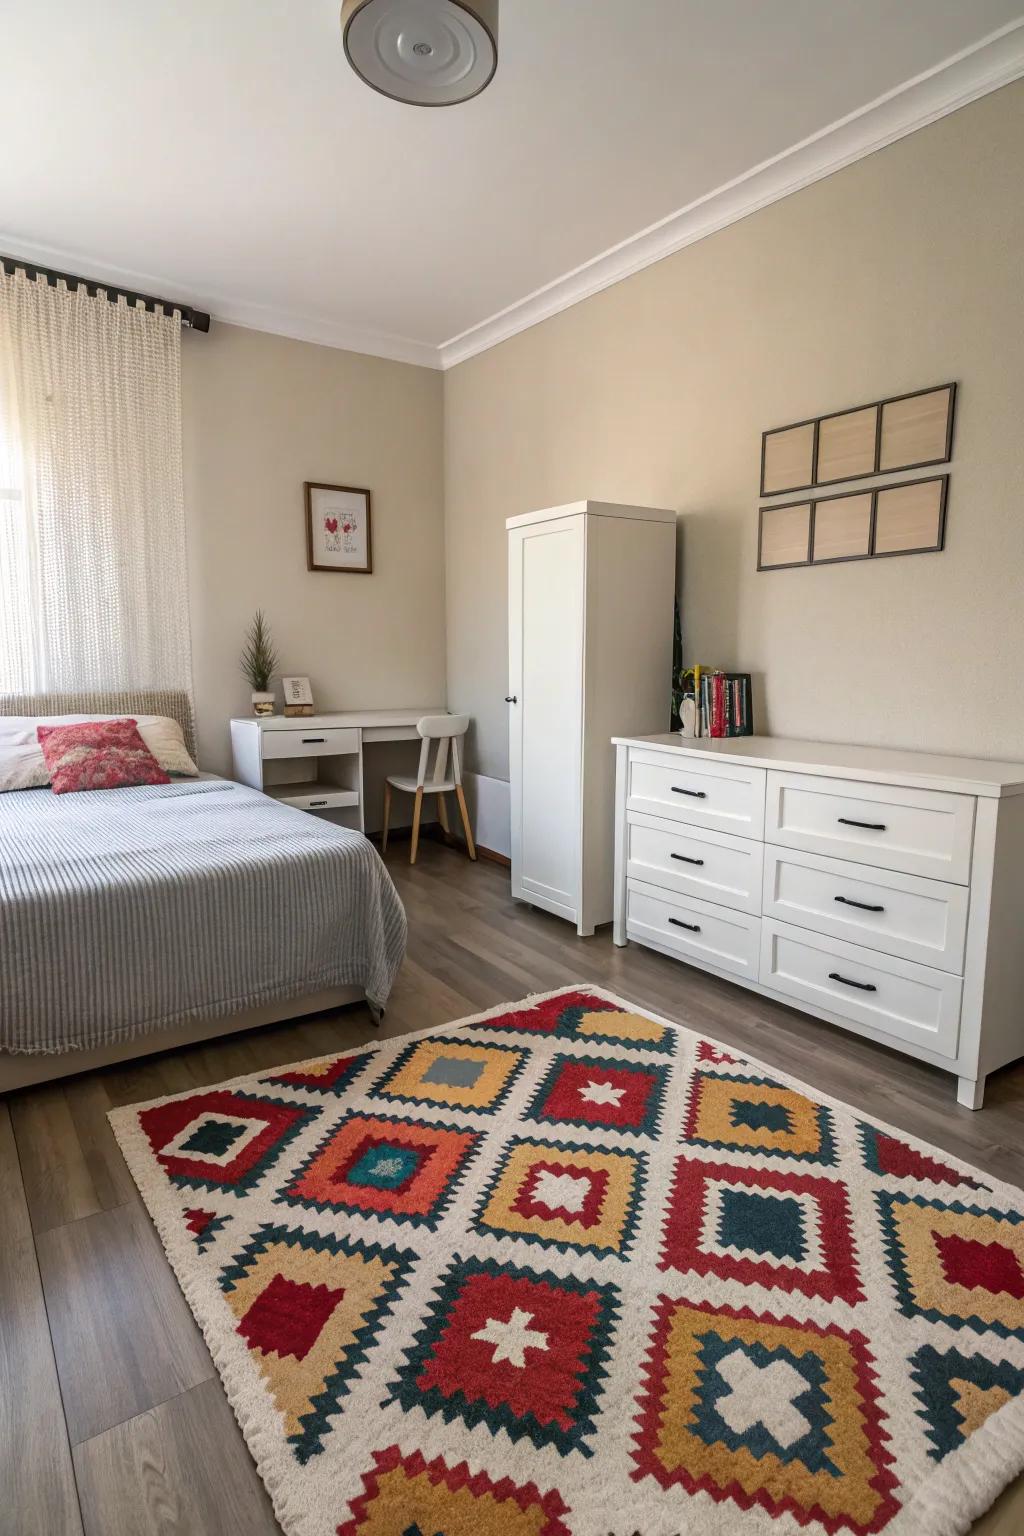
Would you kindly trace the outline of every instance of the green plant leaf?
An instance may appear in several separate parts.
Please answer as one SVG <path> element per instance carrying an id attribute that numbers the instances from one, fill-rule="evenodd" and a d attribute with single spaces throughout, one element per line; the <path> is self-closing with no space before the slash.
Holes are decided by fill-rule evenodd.
<path id="1" fill-rule="evenodd" d="M 268 625 L 262 610 L 257 610 L 247 632 L 241 659 L 241 669 L 254 692 L 269 692 L 269 683 L 278 666 L 278 653 L 273 643 Z"/>

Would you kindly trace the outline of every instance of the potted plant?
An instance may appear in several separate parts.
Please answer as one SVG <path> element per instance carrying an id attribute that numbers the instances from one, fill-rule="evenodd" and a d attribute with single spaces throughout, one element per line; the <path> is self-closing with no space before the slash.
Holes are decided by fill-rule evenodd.
<path id="1" fill-rule="evenodd" d="M 246 636 L 246 641 L 241 660 L 241 668 L 252 689 L 253 713 L 258 716 L 273 715 L 275 703 L 274 694 L 269 689 L 270 680 L 277 667 L 278 655 L 271 638 L 269 628 L 261 610 L 257 610 Z"/>

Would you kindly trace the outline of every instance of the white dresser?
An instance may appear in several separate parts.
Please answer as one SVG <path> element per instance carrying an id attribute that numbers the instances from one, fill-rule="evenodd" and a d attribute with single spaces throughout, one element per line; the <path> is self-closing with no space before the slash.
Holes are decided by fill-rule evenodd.
<path id="1" fill-rule="evenodd" d="M 614 941 L 636 941 L 957 1074 L 959 1103 L 980 1109 L 986 1074 L 1024 1054 L 1024 765 L 761 737 L 693 741 L 670 735 L 614 739 L 617 751 Z"/>

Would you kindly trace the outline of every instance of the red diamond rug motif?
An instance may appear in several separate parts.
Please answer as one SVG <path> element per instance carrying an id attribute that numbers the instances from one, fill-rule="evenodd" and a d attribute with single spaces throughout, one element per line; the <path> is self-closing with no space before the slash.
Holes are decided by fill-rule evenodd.
<path id="1" fill-rule="evenodd" d="M 864 1117 L 775 1069 L 588 985 L 577 985 L 415 1036 L 347 1049 L 342 1025 L 334 1053 L 111 1113 L 113 1129 L 202 1331 L 285 1536 L 966 1536 L 980 1512 L 1024 1467 L 1024 1196 L 934 1147 Z"/>

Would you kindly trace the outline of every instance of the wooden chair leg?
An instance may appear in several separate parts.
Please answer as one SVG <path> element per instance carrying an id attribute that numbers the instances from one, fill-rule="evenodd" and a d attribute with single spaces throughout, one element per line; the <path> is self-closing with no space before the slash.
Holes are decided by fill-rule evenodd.
<path id="1" fill-rule="evenodd" d="M 442 829 L 446 835 L 450 835 L 450 828 L 446 803 L 444 793 L 437 794 L 438 814 Z"/>
<path id="2" fill-rule="evenodd" d="M 415 864 L 417 856 L 421 811 L 424 792 L 422 788 L 416 791 L 412 825 L 410 856 L 410 864 Z"/>
<path id="3" fill-rule="evenodd" d="M 383 819 L 382 840 L 382 853 L 387 849 L 392 788 L 389 782 L 385 782 L 384 791 Z"/>
<path id="4" fill-rule="evenodd" d="M 469 856 L 472 860 L 476 860 L 477 856 L 471 829 L 465 800 L 461 784 L 456 784 L 455 791 L 458 803 L 468 851 Z"/>

